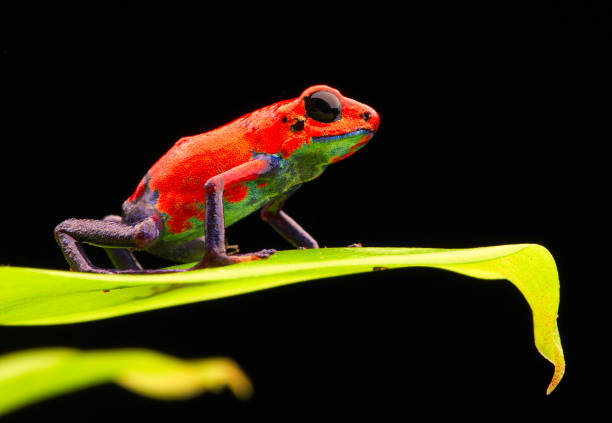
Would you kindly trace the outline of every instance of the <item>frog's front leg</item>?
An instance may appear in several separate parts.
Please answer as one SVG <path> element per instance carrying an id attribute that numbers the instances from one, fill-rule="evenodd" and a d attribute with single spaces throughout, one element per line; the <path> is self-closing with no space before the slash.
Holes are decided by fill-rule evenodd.
<path id="1" fill-rule="evenodd" d="M 252 160 L 209 179 L 204 186 L 205 194 L 205 254 L 201 261 L 193 267 L 193 269 L 223 266 L 236 263 L 266 258 L 275 253 L 273 249 L 263 250 L 255 253 L 228 255 L 226 248 L 225 227 L 223 197 L 224 189 L 256 178 L 274 170 L 276 163 L 273 157 L 264 156 Z"/>
<path id="2" fill-rule="evenodd" d="M 282 209 L 288 197 L 292 195 L 301 185 L 297 185 L 289 191 L 273 199 L 264 206 L 261 211 L 261 218 L 270 225 L 282 236 L 294 246 L 298 248 L 304 248 L 308 249 L 315 248 L 319 248 L 318 242 L 294 220 L 283 211 Z"/>

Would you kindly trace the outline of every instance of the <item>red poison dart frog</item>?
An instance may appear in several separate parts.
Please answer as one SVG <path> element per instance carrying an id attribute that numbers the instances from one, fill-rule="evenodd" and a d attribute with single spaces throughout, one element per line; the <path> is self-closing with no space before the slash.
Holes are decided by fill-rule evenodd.
<path id="1" fill-rule="evenodd" d="M 143 269 L 133 254 L 133 250 L 145 250 L 155 255 L 178 262 L 198 262 L 192 269 L 221 266 L 269 257 L 275 250 L 263 250 L 255 253 L 228 255 L 226 250 L 225 227 L 261 208 L 261 218 L 297 248 L 319 248 L 316 240 L 282 210 L 285 201 L 304 183 L 317 177 L 331 164 L 346 158 L 364 146 L 378 129 L 379 117 L 376 111 L 368 106 L 343 96 L 335 89 L 322 84 L 306 89 L 298 98 L 278 102 L 243 116 L 215 130 L 179 139 L 174 146 L 151 167 L 132 194 L 123 204 L 121 216 L 107 216 L 103 220 L 83 219 L 68 219 L 55 227 L 55 237 L 69 265 L 76 271 L 104 273 L 159 273 L 185 270 Z M 106 269 L 94 266 L 85 254 L 80 243 L 91 244 L 105 249 L 116 269 Z"/>

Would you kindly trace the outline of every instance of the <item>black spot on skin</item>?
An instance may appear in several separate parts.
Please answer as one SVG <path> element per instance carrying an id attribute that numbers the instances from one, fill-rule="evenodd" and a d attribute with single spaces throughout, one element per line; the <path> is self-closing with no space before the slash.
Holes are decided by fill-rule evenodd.
<path id="1" fill-rule="evenodd" d="M 303 120 L 297 119 L 296 122 L 291 125 L 290 128 L 292 132 L 298 132 L 303 130 L 305 121 Z"/>
<path id="2" fill-rule="evenodd" d="M 365 112 L 360 115 L 360 117 L 361 117 L 367 122 L 370 118 L 370 114 L 369 112 Z"/>
<path id="3" fill-rule="evenodd" d="M 282 123 L 287 123 L 288 121 L 287 117 L 285 116 L 283 116 L 282 119 Z"/>

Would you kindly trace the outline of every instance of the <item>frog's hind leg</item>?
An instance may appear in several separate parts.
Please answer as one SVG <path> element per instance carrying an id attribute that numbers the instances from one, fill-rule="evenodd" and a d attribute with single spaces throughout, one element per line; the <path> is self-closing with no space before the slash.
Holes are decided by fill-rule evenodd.
<path id="1" fill-rule="evenodd" d="M 319 248 L 318 242 L 294 220 L 283 211 L 282 209 L 287 199 L 301 186 L 299 184 L 289 191 L 273 199 L 264 206 L 261 210 L 261 218 L 270 225 L 282 236 L 293 245 L 298 248 L 310 249 L 313 248 Z"/>
<path id="2" fill-rule="evenodd" d="M 122 248 L 106 248 L 104 249 L 113 265 L 117 269 L 124 270 L 128 269 L 138 271 L 143 271 L 143 268 L 130 249 Z M 112 222 L 123 223 L 123 218 L 118 215 L 108 215 L 103 220 Z"/>
<path id="3" fill-rule="evenodd" d="M 123 272 L 146 273 L 138 263 L 139 269 L 135 268 L 137 262 L 126 249 L 130 248 L 139 249 L 146 249 L 158 240 L 161 229 L 161 223 L 150 217 L 134 225 L 130 225 L 120 222 L 115 218 L 111 217 L 106 220 L 80 219 L 69 219 L 59 224 L 55 229 L 55 237 L 61 249 L 63 254 L 71 268 L 77 271 L 101 273 L 118 273 L 122 270 L 100 268 L 93 265 L 83 250 L 81 243 L 86 243 L 105 248 L 113 248 L 125 251 L 113 254 L 120 266 L 131 267 Z"/>

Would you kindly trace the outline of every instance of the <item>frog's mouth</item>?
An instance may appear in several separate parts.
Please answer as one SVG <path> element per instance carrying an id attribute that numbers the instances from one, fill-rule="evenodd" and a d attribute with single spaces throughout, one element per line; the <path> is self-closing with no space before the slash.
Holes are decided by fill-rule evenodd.
<path id="1" fill-rule="evenodd" d="M 362 128 L 357 130 L 342 134 L 337 135 L 325 136 L 316 136 L 312 137 L 312 141 L 317 142 L 331 142 L 339 140 L 343 140 L 349 138 L 359 138 L 369 134 L 368 140 L 372 136 L 373 136 L 375 132 L 371 130 L 366 128 Z"/>
<path id="2" fill-rule="evenodd" d="M 357 130 L 342 134 L 327 136 L 312 137 L 313 147 L 326 158 L 327 163 L 334 163 L 350 156 L 367 144 L 376 131 L 365 128 Z"/>

